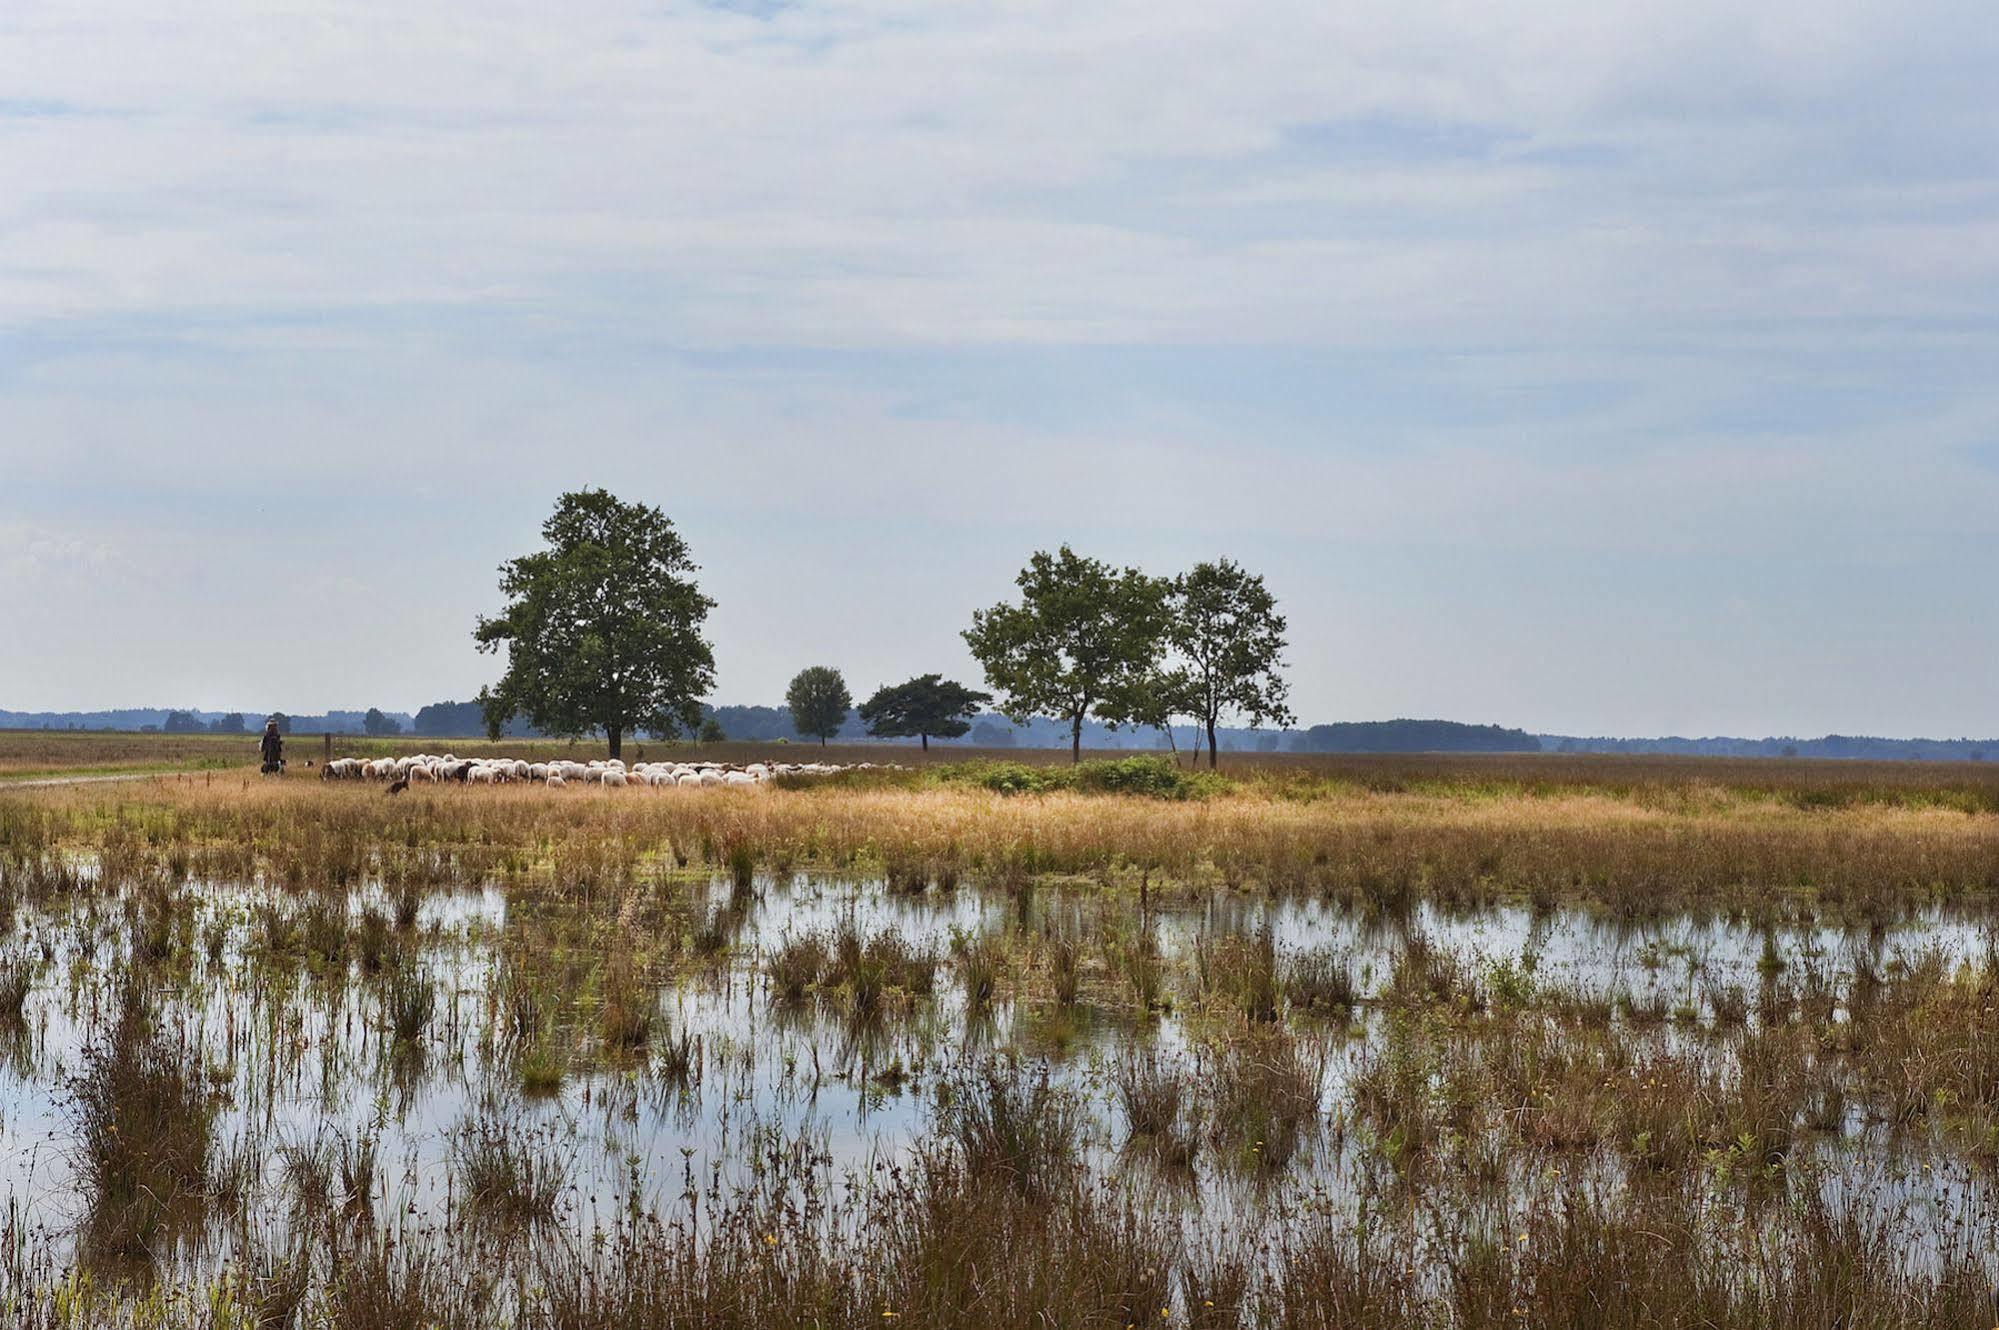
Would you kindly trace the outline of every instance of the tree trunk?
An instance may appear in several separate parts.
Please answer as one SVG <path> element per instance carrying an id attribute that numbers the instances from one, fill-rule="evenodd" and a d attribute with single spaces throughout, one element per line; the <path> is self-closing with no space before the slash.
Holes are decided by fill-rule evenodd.
<path id="1" fill-rule="evenodd" d="M 821 733 L 820 737 L 822 749 L 826 747 L 827 743 L 827 736 Z"/>
<path id="2" fill-rule="evenodd" d="M 1208 746 L 1211 771 L 1217 767 L 1216 747 L 1216 728 L 1213 718 L 1209 718 L 1206 724 L 1207 742 Z"/>
<path id="3" fill-rule="evenodd" d="M 1077 714 L 1072 719 L 1072 764 L 1080 765 L 1080 735 L 1082 723 L 1082 714 Z"/>
<path id="4" fill-rule="evenodd" d="M 920 741 L 922 750 L 927 753 L 928 745 L 928 738 L 927 733 L 920 735 Z"/>
<path id="5" fill-rule="evenodd" d="M 622 749 L 622 726 L 612 725 L 607 728 L 609 757 L 613 759 L 620 758 Z"/>

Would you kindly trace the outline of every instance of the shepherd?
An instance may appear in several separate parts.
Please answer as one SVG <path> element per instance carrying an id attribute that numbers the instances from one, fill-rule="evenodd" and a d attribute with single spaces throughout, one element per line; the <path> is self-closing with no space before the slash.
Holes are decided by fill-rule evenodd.
<path id="1" fill-rule="evenodd" d="M 260 748 L 262 762 L 261 771 L 264 775 L 282 774 L 284 764 L 283 755 L 283 743 L 276 718 L 269 719 L 261 739 Z"/>

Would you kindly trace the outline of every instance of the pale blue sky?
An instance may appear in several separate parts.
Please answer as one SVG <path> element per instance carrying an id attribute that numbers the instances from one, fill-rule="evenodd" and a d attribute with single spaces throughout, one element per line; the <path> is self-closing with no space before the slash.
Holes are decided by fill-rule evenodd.
<path id="1" fill-rule="evenodd" d="M 0 13 L 0 707 L 393 705 L 468 696 L 498 668 L 469 644 L 501 560 L 528 547 L 556 492 L 588 482 L 661 505 L 683 526 L 714 597 L 720 702 L 774 701 L 801 664 L 838 664 L 858 690 L 930 669 L 975 676 L 956 634 L 1036 547 L 1059 543 L 1164 572 L 1224 552 L 1266 573 L 1292 619 L 1294 694 L 1307 720 L 1442 716 L 1566 732 L 1999 734 L 1999 106 L 1999 25 L 1970 0 L 1635 4 L 771 3 L 767 4 L 9 3 Z"/>

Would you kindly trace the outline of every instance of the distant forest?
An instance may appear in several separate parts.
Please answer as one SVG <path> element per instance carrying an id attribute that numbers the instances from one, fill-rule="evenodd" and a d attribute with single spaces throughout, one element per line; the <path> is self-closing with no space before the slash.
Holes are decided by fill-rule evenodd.
<path id="1" fill-rule="evenodd" d="M 1812 738 L 1659 737 L 1650 738 L 1576 737 L 1441 720 L 1400 719 L 1374 722 L 1344 722 L 1280 731 L 1227 728 L 1217 730 L 1223 751 L 1304 753 L 1519 752 L 1649 754 L 1785 758 L 1963 761 L 1999 760 L 1999 739 L 1905 739 L 1835 735 Z M 270 713 L 206 711 L 194 708 L 129 708 L 90 712 L 23 712 L 0 709 L 0 729 L 256 733 Z M 397 733 L 439 738 L 483 736 L 484 722 L 477 702 L 439 701 L 412 713 L 371 709 L 287 715 L 285 729 L 298 734 Z M 992 713 L 976 718 L 968 735 L 956 740 L 931 739 L 934 746 L 967 748 L 1060 748 L 1068 745 L 1068 729 L 1061 721 L 1037 718 L 1022 726 Z M 729 740 L 807 743 L 793 728 L 785 706 L 702 706 L 703 721 L 714 719 Z M 1114 729 L 1089 721 L 1083 728 L 1083 746 L 1095 749 L 1152 750 L 1195 748 L 1197 736 L 1193 726 L 1175 727 L 1171 735 L 1151 727 Z M 851 713 L 832 742 L 871 742 L 857 712 Z M 532 727 L 513 721 L 505 732 L 510 737 L 538 737 Z M 912 739 L 875 742 L 916 744 Z"/>

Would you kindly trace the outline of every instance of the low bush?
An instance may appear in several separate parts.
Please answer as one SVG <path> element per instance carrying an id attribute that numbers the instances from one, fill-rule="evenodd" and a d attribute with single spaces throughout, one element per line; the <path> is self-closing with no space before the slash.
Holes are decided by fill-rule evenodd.
<path id="1" fill-rule="evenodd" d="M 1092 761 L 1070 766 L 1033 766 L 1016 762 L 971 763 L 944 769 L 940 774 L 943 780 L 971 783 L 1002 794 L 1041 794 L 1059 791 L 1132 795 L 1179 800 L 1207 797 L 1230 787 L 1227 779 L 1214 774 L 1185 770 L 1165 755 L 1144 754 L 1124 758 Z"/>

